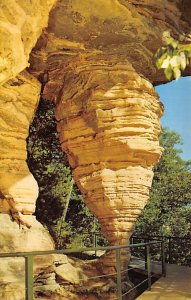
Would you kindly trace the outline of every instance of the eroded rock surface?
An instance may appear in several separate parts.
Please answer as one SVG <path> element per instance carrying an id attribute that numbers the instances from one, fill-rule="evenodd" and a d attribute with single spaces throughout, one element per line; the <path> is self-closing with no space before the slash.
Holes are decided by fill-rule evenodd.
<path id="1" fill-rule="evenodd" d="M 34 212 L 36 199 L 38 195 L 38 187 L 36 182 L 29 170 L 26 161 L 27 157 L 26 144 L 26 139 L 28 135 L 30 123 L 38 103 L 40 91 L 40 84 L 35 78 L 26 72 L 8 82 L 3 86 L 0 87 L 0 96 L 1 100 L 0 107 L 0 117 L 1 121 L 0 130 L 1 134 L 0 139 L 0 176 L 1 192 L 0 199 L 1 197 L 0 213 L 7 213 L 10 211 L 13 213 L 31 214 Z"/>
<path id="2" fill-rule="evenodd" d="M 79 63 L 75 70 L 75 84 L 71 90 L 73 83 L 71 73 L 69 77 L 65 76 L 65 84 L 64 91 L 57 105 L 56 116 L 59 122 L 58 127 L 63 150 L 67 152 L 70 164 L 74 170 L 74 177 L 84 195 L 87 205 L 90 209 L 101 222 L 103 233 L 112 244 L 124 244 L 128 241 L 126 232 L 132 233 L 134 223 L 147 201 L 152 180 L 152 167 L 160 157 L 162 150 L 158 142 L 158 136 L 160 132 L 159 119 L 163 110 L 150 83 L 136 73 L 130 65 L 114 63 L 111 68 L 112 61 L 99 61 L 97 56 L 96 65 L 88 66 L 84 63 Z"/>
<path id="3" fill-rule="evenodd" d="M 190 12 L 191 6 L 189 1 L 121 0 L 58 0 L 30 1 L 3 0 L 0 4 L 0 38 L 2 42 L 0 46 L 0 68 L 1 96 L 0 115 L 1 120 L 0 185 L 0 220 L 6 224 L 1 230 L 2 242 L 0 251 L 11 250 L 19 251 L 37 249 L 42 250 L 53 247 L 52 240 L 31 214 L 34 212 L 38 187 L 26 164 L 26 140 L 30 123 L 41 91 L 44 97 L 57 103 L 56 115 L 59 123 L 58 128 L 63 150 L 67 152 L 77 182 L 85 198 L 86 203 L 102 224 L 102 232 L 112 244 L 124 244 L 133 231 L 134 223 L 147 201 L 152 180 L 152 168 L 159 158 L 162 150 L 157 142 L 160 131 L 159 119 L 162 112 L 162 107 L 151 84 L 167 81 L 162 73 L 157 71 L 153 59 L 153 54 L 162 44 L 162 34 L 164 30 L 171 30 L 176 37 L 180 33 L 190 31 Z M 80 300 L 79 295 L 75 296 L 73 292 L 59 291 L 61 282 L 54 284 L 63 267 L 58 267 L 56 275 L 55 269 L 41 281 L 43 297 L 54 299 L 70 298 Z M 28 65 L 29 54 L 35 45 L 30 57 L 30 71 L 41 83 L 26 72 L 20 74 Z M 104 264 L 110 266 L 114 264 L 112 256 L 107 256 L 104 260 Z M 21 240 L 25 236 L 28 242 L 34 238 L 35 233 L 35 245 Z M 43 29 L 48 23 L 49 18 L 49 26 L 36 43 Z M 13 300 L 20 300 L 17 295 L 11 294 Z M 88 299 L 100 299 L 92 295 Z M 56 4 L 49 17 L 49 11 Z M 111 297 L 107 291 L 107 300 Z M 1 291 L 6 291 L 6 285 Z M 0 295 L 5 299 L 5 294 Z"/>
<path id="4" fill-rule="evenodd" d="M 150 83 L 142 77 L 138 75 L 128 62 L 119 63 L 111 60 L 101 60 L 98 56 L 89 65 L 89 59 L 76 63 L 76 68 L 69 71 L 64 78 L 65 85 L 57 103 L 56 115 L 58 122 L 58 129 L 63 150 L 68 154 L 69 162 L 73 169 L 74 177 L 84 196 L 86 204 L 102 224 L 102 232 L 112 245 L 117 244 L 126 244 L 133 231 L 134 224 L 148 200 L 153 175 L 152 167 L 160 157 L 162 150 L 158 142 L 160 131 L 159 119 L 162 113 L 162 107 L 159 100 Z M 110 256 L 104 263 L 108 265 L 114 264 Z M 72 79 L 75 78 L 75 85 Z M 48 90 L 48 84 L 45 89 Z"/>
<path id="5" fill-rule="evenodd" d="M 29 66 L 29 56 L 32 49 L 35 45 L 37 40 L 42 32 L 42 29 L 47 26 L 48 23 L 49 13 L 55 2 L 55 0 L 46 0 L 42 1 L 34 0 L 30 1 L 20 0 L 19 1 L 13 0 L 1 0 L 0 5 L 0 42 L 1 40 L 0 49 L 0 84 L 1 84 L 14 77 L 20 72 Z"/>

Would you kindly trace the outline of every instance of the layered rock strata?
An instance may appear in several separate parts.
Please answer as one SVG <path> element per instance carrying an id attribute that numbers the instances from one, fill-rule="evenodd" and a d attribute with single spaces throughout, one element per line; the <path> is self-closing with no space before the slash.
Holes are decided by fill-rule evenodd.
<path id="1" fill-rule="evenodd" d="M 17 212 L 25 214 L 31 214 L 34 212 L 36 199 L 38 195 L 38 188 L 37 184 L 29 170 L 26 161 L 27 157 L 26 144 L 26 139 L 28 135 L 30 123 L 32 119 L 39 100 L 40 88 L 39 82 L 33 77 L 26 72 L 13 79 L 5 84 L 6 85 L 0 87 L 0 99 L 1 97 L 0 108 L 1 113 L 0 116 L 1 120 L 0 124 L 0 173 L 1 195 L 0 213 Z"/>
<path id="2" fill-rule="evenodd" d="M 26 1 L 4 0 L 0 3 L 0 72 L 0 151 L 0 217 L 3 221 L 6 213 L 10 216 L 7 221 L 1 229 L 1 235 L 5 237 L 7 232 L 7 237 L 4 242 L 2 238 L 0 250 L 4 251 L 15 250 L 25 251 L 35 249 L 43 245 L 41 237 L 45 231 L 32 215 L 35 210 L 35 204 L 38 193 L 38 187 L 36 182 L 29 170 L 26 162 L 27 156 L 26 141 L 29 131 L 29 127 L 35 112 L 38 102 L 41 89 L 41 85 L 38 80 L 31 75 L 26 71 L 18 73 L 27 67 L 30 53 L 41 33 L 43 28 L 48 24 L 49 13 L 55 2 L 55 0 L 38 1 L 34 0 L 30 1 L 30 5 Z M 12 227 L 11 219 L 27 227 L 34 227 L 34 230 L 39 230 L 39 241 L 35 241 L 33 246 L 21 243 L 20 233 L 26 230 L 26 237 L 30 236 L 32 230 L 27 231 L 26 228 L 20 231 L 16 224 L 12 234 L 8 234 L 7 230 Z M 50 238 L 45 233 L 46 247 L 53 246 Z M 17 236 L 17 241 L 14 237 Z"/>
<path id="3" fill-rule="evenodd" d="M 45 0 L 41 1 L 35 0 L 28 1 L 22 0 L 17 1 L 15 0 L 1 0 L 0 5 L 0 75 L 0 84 L 4 83 L 8 80 L 17 76 L 19 72 L 23 71 L 25 68 L 29 66 L 28 62 L 30 53 L 41 33 L 43 28 L 47 26 L 49 17 L 49 13 L 54 4 L 55 4 L 56 0 Z"/>
<path id="4" fill-rule="evenodd" d="M 59 122 L 58 128 L 63 150 L 67 152 L 71 166 L 74 170 L 74 176 L 85 198 L 86 203 L 101 222 L 103 234 L 107 237 L 111 244 L 125 244 L 132 232 L 134 223 L 147 201 L 152 179 L 152 167 L 160 157 L 161 149 L 158 143 L 158 135 L 160 131 L 159 118 L 163 110 L 150 82 L 162 82 L 166 80 L 163 74 L 157 71 L 152 60 L 153 54 L 161 45 L 162 31 L 171 30 L 175 36 L 190 31 L 190 4 L 188 0 L 175 1 L 133 0 L 129 1 L 119 0 L 66 0 L 59 0 L 51 13 L 47 32 L 36 42 L 43 29 L 47 24 L 49 12 L 56 0 L 30 1 L 3 0 L 0 4 L 0 69 L 1 95 L 1 154 L 0 177 L 1 189 L 0 198 L 0 220 L 2 225 L 0 231 L 0 251 L 25 251 L 50 249 L 54 246 L 49 236 L 33 215 L 38 188 L 26 164 L 26 139 L 30 122 L 39 98 L 41 86 L 29 73 L 18 74 L 28 66 L 29 53 L 36 44 L 30 59 L 30 70 L 44 85 L 43 95 L 48 99 L 55 101 L 57 106 L 56 114 Z M 48 295 L 51 281 L 45 275 Z M 112 260 L 105 258 L 104 262 L 107 266 L 113 264 Z M 18 269 L 13 266 L 10 274 L 15 274 Z M 18 294 L 7 296 L 17 300 Z M 10 287 L 5 278 L 3 285 Z M 1 293 L 0 298 L 6 299 L 5 294 Z M 53 277 L 59 276 L 60 270 Z M 14 288 L 19 287 L 16 281 Z"/>
<path id="5" fill-rule="evenodd" d="M 100 222 L 102 226 L 102 233 L 112 245 L 121 244 L 126 244 L 133 231 L 134 224 L 148 200 L 153 175 L 152 168 L 160 157 L 162 150 L 157 139 L 160 132 L 159 119 L 162 113 L 162 107 L 152 86 L 148 81 L 136 73 L 132 66 L 127 62 L 120 63 L 116 62 L 114 57 L 110 57 L 110 60 L 103 60 L 98 56 L 92 60 L 81 61 L 69 70 L 64 78 L 63 93 L 59 95 L 56 111 L 56 115 L 62 148 L 68 155 L 69 162 L 73 169 L 74 178 L 83 194 L 87 205 Z M 47 84 L 46 93 L 48 88 Z"/>
<path id="6" fill-rule="evenodd" d="M 9 252 L 20 252 L 46 250 L 53 249 L 53 242 L 47 231 L 36 219 L 34 215 L 36 199 L 38 195 L 38 186 L 26 163 L 27 156 L 26 141 L 28 135 L 30 123 L 37 107 L 41 88 L 40 83 L 30 74 L 25 71 L 14 79 L 10 80 L 0 88 L 0 224 L 0 252 L 6 253 Z M 25 299 L 24 275 L 25 273 L 24 258 L 0 258 L 1 269 L 0 284 L 0 299 L 8 300 L 12 299 L 17 300 Z M 49 256 L 40 260 L 39 265 L 43 265 L 45 261 L 51 262 L 52 260 Z"/>

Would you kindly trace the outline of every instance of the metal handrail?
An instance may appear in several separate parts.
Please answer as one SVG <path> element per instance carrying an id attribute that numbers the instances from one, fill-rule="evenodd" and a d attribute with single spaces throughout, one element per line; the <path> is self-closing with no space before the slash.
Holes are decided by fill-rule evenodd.
<path id="1" fill-rule="evenodd" d="M 164 241 L 165 242 L 167 246 L 166 247 L 167 251 L 166 252 L 166 262 L 170 264 L 173 263 L 175 263 L 173 255 L 173 246 L 175 243 L 176 240 L 179 244 L 180 243 L 184 241 L 188 241 L 185 243 L 191 244 L 191 237 L 169 236 L 171 235 L 153 235 L 149 236 L 149 235 L 142 237 L 143 236 L 133 235 L 130 240 L 133 244 L 136 239 L 146 242 L 147 242 L 150 240 L 156 240 L 160 239 Z M 178 254 L 177 250 L 175 253 Z M 191 261 L 190 263 L 189 261 L 189 267 L 190 265 Z M 189 240 L 190 242 L 190 243 L 188 242 Z"/>
<path id="2" fill-rule="evenodd" d="M 25 257 L 25 282 L 26 292 L 25 300 L 33 300 L 33 271 L 34 257 L 37 256 L 42 255 L 61 254 L 82 253 L 82 252 L 91 251 L 103 250 L 104 251 L 111 250 L 116 251 L 116 264 L 117 286 L 117 299 L 122 300 L 123 295 L 122 292 L 122 276 L 123 271 L 121 271 L 121 249 L 129 249 L 135 247 L 146 247 L 146 251 L 147 255 L 146 259 L 148 278 L 147 277 L 148 283 L 148 289 L 151 290 L 151 263 L 150 250 L 150 246 L 156 244 L 161 244 L 161 249 L 165 250 L 164 249 L 164 241 L 149 241 L 151 242 L 126 245 L 97 247 L 73 249 L 55 250 L 38 251 L 26 252 L 4 253 L 0 253 L 0 258 L 11 257 Z M 162 273 L 164 277 L 166 275 L 165 260 L 165 254 L 162 250 Z"/>

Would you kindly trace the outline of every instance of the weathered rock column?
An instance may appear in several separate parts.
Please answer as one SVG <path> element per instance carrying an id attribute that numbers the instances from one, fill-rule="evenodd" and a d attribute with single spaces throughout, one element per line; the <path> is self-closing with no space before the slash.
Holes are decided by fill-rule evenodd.
<path id="1" fill-rule="evenodd" d="M 93 62 L 80 62 L 78 66 L 66 76 L 62 95 L 56 109 L 56 117 L 59 122 L 58 127 L 63 150 L 67 152 L 70 164 L 73 169 L 74 178 L 83 194 L 88 207 L 99 220 L 102 226 L 102 233 L 112 245 L 119 244 L 126 244 L 133 231 L 135 222 L 148 200 L 153 175 L 152 168 L 160 157 L 162 149 L 159 145 L 158 138 L 160 131 L 159 119 L 162 113 L 162 109 L 158 97 L 150 83 L 136 73 L 129 63 L 122 64 L 97 59 Z M 110 257 L 107 263 L 105 258 L 105 264 L 112 264 Z"/>
<path id="2" fill-rule="evenodd" d="M 29 131 L 29 127 L 38 103 L 41 87 L 39 82 L 32 76 L 25 72 L 0 87 L 0 96 L 1 100 L 0 109 L 0 160 L 0 220 L 2 225 L 0 229 L 0 252 L 30 251 L 35 250 L 52 248 L 53 244 L 47 232 L 39 222 L 37 222 L 35 216 L 31 215 L 35 212 L 35 205 L 38 194 L 38 186 L 35 179 L 29 170 L 26 162 L 27 156 L 26 141 Z"/>
<path id="3" fill-rule="evenodd" d="M 52 239 L 45 228 L 36 219 L 34 215 L 36 199 L 38 195 L 38 186 L 26 163 L 27 156 L 26 141 L 29 131 L 29 127 L 38 103 L 41 87 L 39 82 L 32 76 L 25 72 L 0 87 L 0 183 L 0 252 L 14 252 L 48 250 L 54 247 Z M 25 271 L 24 258 L 0 258 L 1 269 L 0 282 L 0 298 L 5 300 L 16 299 L 25 300 Z M 40 258 L 38 265 L 50 265 L 52 261 L 51 257 Z"/>

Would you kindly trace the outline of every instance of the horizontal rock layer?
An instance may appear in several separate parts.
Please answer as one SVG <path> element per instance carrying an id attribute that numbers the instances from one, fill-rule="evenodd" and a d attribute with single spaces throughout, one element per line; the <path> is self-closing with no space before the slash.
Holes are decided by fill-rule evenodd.
<path id="1" fill-rule="evenodd" d="M 13 78 L 18 75 L 18 73 L 24 70 L 28 65 L 29 56 L 32 49 L 35 45 L 37 40 L 42 32 L 42 29 L 47 26 L 48 22 L 49 11 L 50 11 L 56 1 L 54 0 L 45 0 L 41 1 L 35 0 L 30 1 L 20 0 L 19 1 L 13 0 L 1 0 L 0 7 L 0 38 L 1 42 L 0 47 L 0 84 L 4 83 L 11 78 Z"/>
<path id="2" fill-rule="evenodd" d="M 5 213 L 12 211 L 12 213 L 19 212 L 26 214 L 31 214 L 34 212 L 36 199 L 38 195 L 38 188 L 37 184 L 29 170 L 26 161 L 27 157 L 26 144 L 26 140 L 29 130 L 29 126 L 35 110 L 38 104 L 40 89 L 40 85 L 38 81 L 26 72 L 13 79 L 0 88 L 0 96 L 1 100 L 0 105 L 0 133 L 1 131 L 0 140 L 0 183 L 1 189 L 0 200 L 1 198 L 0 207 L 0 212 Z"/>
<path id="3" fill-rule="evenodd" d="M 190 5 L 189 1 L 185 0 L 181 1 L 161 0 L 143 0 L 139 1 L 135 0 L 128 1 L 120 0 L 101 0 L 97 1 L 91 0 L 68 0 L 67 2 L 62 0 L 57 2 L 50 15 L 49 24 L 45 34 L 41 37 L 33 50 L 30 58 L 31 64 L 30 70 L 44 83 L 49 79 L 48 71 L 52 68 L 59 69 L 62 63 L 68 61 L 72 61 L 80 52 L 83 56 L 84 51 L 91 53 L 97 51 L 107 56 L 115 54 L 119 61 L 127 60 L 132 64 L 136 71 L 142 74 L 152 82 L 168 82 L 162 71 L 157 70 L 153 59 L 153 55 L 162 44 L 162 35 L 165 30 L 171 30 L 174 36 L 178 36 L 181 32 L 190 32 L 190 16 L 189 18 Z"/>
<path id="4" fill-rule="evenodd" d="M 37 106 L 41 87 L 39 82 L 30 74 L 25 71 L 24 72 L 0 87 L 0 225 L 0 253 L 15 252 L 21 252 L 45 250 L 49 250 L 54 248 L 54 244 L 47 231 L 36 219 L 36 217 L 31 215 L 35 212 L 35 205 L 38 194 L 38 186 L 26 163 L 27 156 L 26 143 L 30 124 Z M 24 264 L 24 258 L 13 258 L 0 259 L 1 266 L 0 285 L 0 299 L 9 300 L 13 299 L 18 300 L 25 299 L 24 276 L 25 265 Z M 39 264 L 42 265 L 44 260 L 50 260 L 50 258 L 44 257 Z"/>
<path id="5" fill-rule="evenodd" d="M 68 154 L 69 162 L 73 169 L 74 177 L 84 196 L 86 204 L 102 224 L 102 232 L 112 244 L 125 244 L 133 229 L 134 223 L 147 201 L 153 176 L 152 167 L 160 157 L 162 150 L 158 142 L 158 136 L 160 132 L 159 118 L 162 113 L 162 107 L 150 83 L 138 75 L 128 63 L 119 64 L 114 61 L 100 60 L 97 55 L 95 62 L 90 64 L 85 61 L 81 61 L 68 71 L 64 79 L 63 93 L 59 95 L 56 111 L 56 116 L 59 122 L 58 127 L 62 148 Z M 46 92 L 48 92 L 49 85 L 46 85 Z"/>
<path id="6" fill-rule="evenodd" d="M 162 34 L 164 30 L 171 30 L 176 37 L 181 32 L 190 32 L 190 1 L 136 0 L 127 1 L 121 0 L 66 0 L 29 1 L 3 0 L 0 4 L 0 77 L 0 83 L 5 84 L 1 89 L 1 97 L 2 103 L 0 107 L 1 121 L 0 129 L 1 133 L 0 200 L 1 223 L 5 222 L 6 226 L 1 228 L 1 251 L 18 250 L 46 249 L 53 246 L 51 240 L 32 216 L 38 191 L 37 186 L 26 164 L 26 139 L 30 122 L 34 112 L 40 90 L 40 84 L 27 74 L 18 74 L 27 67 L 30 51 L 35 46 L 30 58 L 30 70 L 42 83 L 44 88 L 43 93 L 44 97 L 57 103 L 57 116 L 59 123 L 58 127 L 63 148 L 67 153 L 77 181 L 84 195 L 86 203 L 99 219 L 102 225 L 102 230 L 111 243 L 124 243 L 133 230 L 133 224 L 147 201 L 152 179 L 152 167 L 160 157 L 161 149 L 158 144 L 158 135 L 160 131 L 159 120 L 162 108 L 150 84 L 144 77 L 155 83 L 166 82 L 164 75 L 156 69 L 152 58 L 154 53 L 162 44 Z M 51 12 L 48 29 L 35 44 L 42 30 L 47 24 L 49 11 L 56 1 L 56 8 Z M 8 213 L 16 220 L 28 226 L 24 228 L 12 222 Z M 51 286 L 51 278 L 43 290 L 50 294 Z M 104 264 L 113 264 L 108 257 Z M 35 236 L 35 245 L 29 244 Z M 10 297 L 16 298 L 15 290 Z M 5 299 L 5 294 L 0 294 L 1 298 Z M 58 299 L 51 294 L 51 299 Z M 14 289 L 19 288 L 15 284 Z"/>

